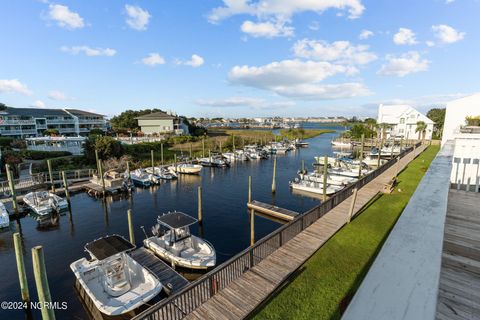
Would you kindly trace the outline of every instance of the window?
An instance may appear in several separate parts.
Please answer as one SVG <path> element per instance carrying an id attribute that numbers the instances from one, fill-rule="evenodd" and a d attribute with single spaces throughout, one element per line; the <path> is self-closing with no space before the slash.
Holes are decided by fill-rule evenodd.
<path id="1" fill-rule="evenodd" d="M 400 118 L 400 124 L 404 124 L 405 122 L 405 118 Z"/>
<path id="2" fill-rule="evenodd" d="M 399 133 L 403 134 L 404 133 L 404 129 L 399 129 Z"/>

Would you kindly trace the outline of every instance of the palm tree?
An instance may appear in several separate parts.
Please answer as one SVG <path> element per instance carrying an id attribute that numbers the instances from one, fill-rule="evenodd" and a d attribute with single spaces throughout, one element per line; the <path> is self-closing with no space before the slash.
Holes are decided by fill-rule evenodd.
<path id="1" fill-rule="evenodd" d="M 417 125 L 416 128 L 415 132 L 418 132 L 418 138 L 420 141 L 420 133 L 422 136 L 422 140 L 426 139 L 425 138 L 426 131 L 427 127 L 426 123 L 423 121 L 419 121 L 415 124 Z"/>

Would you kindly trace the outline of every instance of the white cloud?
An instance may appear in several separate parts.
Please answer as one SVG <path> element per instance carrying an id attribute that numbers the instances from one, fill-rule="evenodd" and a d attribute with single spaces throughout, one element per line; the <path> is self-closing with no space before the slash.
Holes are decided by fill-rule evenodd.
<path id="1" fill-rule="evenodd" d="M 125 5 L 125 10 L 128 17 L 127 16 L 126 22 L 132 29 L 139 30 L 139 31 L 146 30 L 151 16 L 148 11 L 143 9 L 138 6 L 128 5 L 129 4 Z"/>
<path id="2" fill-rule="evenodd" d="M 67 6 L 56 4 L 50 4 L 49 7 L 48 18 L 57 22 L 60 27 L 71 29 L 83 28 L 85 24 L 82 17 L 77 13 L 70 10 Z"/>
<path id="3" fill-rule="evenodd" d="M 328 99 L 343 98 L 369 94 L 368 89 L 361 84 L 357 83 L 331 84 L 321 84 L 319 82 L 329 77 L 339 74 L 351 75 L 359 71 L 354 67 L 350 66 L 333 64 L 325 61 L 315 61 L 283 60 L 258 67 L 254 66 L 236 66 L 232 68 L 229 74 L 229 81 L 233 84 L 243 85 L 260 89 L 272 91 L 283 96 L 302 99 Z"/>
<path id="4" fill-rule="evenodd" d="M 308 11 L 312 11 L 319 14 L 328 9 L 334 9 L 348 11 L 350 18 L 358 18 L 363 12 L 365 8 L 362 4 L 361 0 L 344 0 L 340 1 L 332 0 L 285 0 L 281 1 L 275 0 L 249 1 L 251 0 L 223 0 L 225 6 L 214 8 L 208 17 L 210 22 L 215 23 L 234 15 L 242 14 L 246 14 L 262 18 L 276 17 L 277 18 L 289 19 L 293 14 Z"/>
<path id="5" fill-rule="evenodd" d="M 433 24 L 432 29 L 436 38 L 442 43 L 447 44 L 453 43 L 459 41 L 463 39 L 465 35 L 465 32 L 460 32 L 450 26 L 443 24 L 439 25 L 434 25 Z"/>
<path id="6" fill-rule="evenodd" d="M 298 41 L 294 44 L 293 49 L 295 56 L 305 58 L 323 61 L 334 61 L 338 63 L 353 64 L 358 64 L 360 65 L 367 64 L 378 58 L 374 53 L 368 51 L 369 46 L 365 45 L 353 45 L 348 41 L 337 41 L 330 43 L 320 40 L 315 40 L 303 39 Z"/>
<path id="7" fill-rule="evenodd" d="M 364 29 L 364 31 L 363 29 L 359 35 L 359 39 L 364 40 L 369 38 L 373 36 L 375 34 L 372 31 Z"/>
<path id="8" fill-rule="evenodd" d="M 414 50 L 410 52 L 406 53 L 399 56 L 391 55 L 386 56 L 387 63 L 383 65 L 377 73 L 381 75 L 392 75 L 396 76 L 403 77 L 409 74 L 423 71 L 427 71 L 430 61 L 421 58 L 420 54 Z"/>
<path id="9" fill-rule="evenodd" d="M 256 23 L 248 20 L 241 25 L 241 31 L 253 37 L 263 37 L 267 38 L 282 37 L 288 37 L 293 36 L 294 32 L 294 28 L 286 25 L 287 21 L 282 21 L 278 20 L 275 22 L 260 22 Z"/>
<path id="10" fill-rule="evenodd" d="M 11 92 L 18 93 L 25 95 L 32 95 L 32 93 L 25 84 L 21 83 L 18 79 L 0 79 L 0 93 L 7 93 Z"/>
<path id="11" fill-rule="evenodd" d="M 46 106 L 44 102 L 40 100 L 36 100 L 32 105 L 34 107 L 41 108 L 43 108 L 41 109 L 46 108 Z"/>
<path id="12" fill-rule="evenodd" d="M 53 100 L 62 101 L 69 100 L 68 96 L 64 93 L 60 91 L 56 90 L 53 90 L 49 92 L 48 97 Z"/>
<path id="13" fill-rule="evenodd" d="M 432 47 L 436 45 L 435 44 L 434 41 L 429 41 L 431 40 L 425 42 L 425 43 L 428 47 Z"/>
<path id="14" fill-rule="evenodd" d="M 249 107 L 255 109 L 278 109 L 287 108 L 295 105 L 295 102 L 291 101 L 267 101 L 264 99 L 259 98 L 243 97 L 229 97 L 231 98 L 219 99 L 199 99 L 195 101 L 197 105 L 212 107 Z"/>
<path id="15" fill-rule="evenodd" d="M 178 58 L 175 62 L 175 64 L 180 65 L 186 65 L 194 67 L 198 67 L 204 64 L 204 58 L 196 54 L 191 55 L 191 59 L 186 61 L 178 60 Z"/>
<path id="16" fill-rule="evenodd" d="M 87 56 L 106 56 L 110 57 L 115 55 L 116 54 L 116 50 L 115 49 L 107 48 L 92 48 L 88 46 L 71 46 L 73 47 L 61 46 L 61 51 L 76 55 L 80 53 L 84 53 Z"/>
<path id="17" fill-rule="evenodd" d="M 310 30 L 317 31 L 320 29 L 320 23 L 317 21 L 312 21 L 309 25 L 308 27 Z"/>
<path id="18" fill-rule="evenodd" d="M 445 4 L 449 4 L 454 2 L 456 0 L 446 0 L 445 3 Z"/>
<path id="19" fill-rule="evenodd" d="M 415 33 L 410 29 L 406 28 L 399 28 L 399 31 L 393 36 L 393 40 L 395 44 L 400 45 L 412 45 L 417 43 L 417 41 L 415 37 Z"/>
<path id="20" fill-rule="evenodd" d="M 161 65 L 165 64 L 165 60 L 160 54 L 156 53 L 150 53 L 149 55 L 141 60 L 142 63 L 146 65 L 151 66 Z"/>

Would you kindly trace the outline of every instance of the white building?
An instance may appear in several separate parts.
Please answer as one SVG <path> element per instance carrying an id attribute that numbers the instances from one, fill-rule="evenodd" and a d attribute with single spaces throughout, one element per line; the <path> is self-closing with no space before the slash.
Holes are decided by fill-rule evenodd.
<path id="1" fill-rule="evenodd" d="M 449 140 L 455 140 L 455 145 L 451 178 L 451 183 L 463 189 L 476 190 L 477 192 L 479 187 L 480 159 L 480 127 L 467 127 L 465 119 L 468 116 L 476 116 L 480 115 L 480 93 L 461 98 L 447 103 L 445 120 L 442 139 L 442 146 Z"/>
<path id="2" fill-rule="evenodd" d="M 392 137 L 410 139 L 422 139 L 422 133 L 416 132 L 417 122 L 422 121 L 427 125 L 425 132 L 425 139 L 430 140 L 432 137 L 434 122 L 412 107 L 408 105 L 384 105 L 380 104 L 378 110 L 377 124 L 389 124 L 390 128 L 386 130 L 386 133 L 388 138 Z"/>
<path id="3" fill-rule="evenodd" d="M 135 118 L 138 122 L 138 126 L 141 127 L 141 131 L 146 135 L 159 134 L 167 134 L 167 133 L 180 135 L 183 134 L 188 133 L 188 127 L 184 126 L 183 119 L 175 115 L 171 114 L 161 111 L 156 112 L 140 116 Z"/>

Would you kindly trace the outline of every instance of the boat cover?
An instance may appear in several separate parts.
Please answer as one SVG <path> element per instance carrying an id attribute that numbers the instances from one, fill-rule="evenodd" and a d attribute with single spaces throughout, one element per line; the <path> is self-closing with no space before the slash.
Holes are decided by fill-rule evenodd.
<path id="1" fill-rule="evenodd" d="M 175 211 L 175 212 L 168 213 L 158 217 L 157 222 L 158 220 L 158 223 L 163 225 L 171 229 L 176 229 L 189 226 L 196 223 L 198 220 L 184 213 Z"/>
<path id="2" fill-rule="evenodd" d="M 85 249 L 93 256 L 100 261 L 119 253 L 125 252 L 131 250 L 135 248 L 135 246 L 124 238 L 118 235 L 111 235 L 93 241 L 85 245 Z"/>

